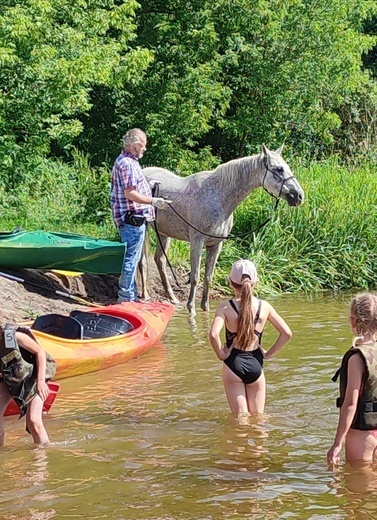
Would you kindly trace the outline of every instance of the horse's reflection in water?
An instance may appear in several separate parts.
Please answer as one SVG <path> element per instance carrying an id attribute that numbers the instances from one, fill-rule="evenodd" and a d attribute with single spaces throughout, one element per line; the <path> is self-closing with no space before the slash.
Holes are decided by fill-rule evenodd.
<path id="1" fill-rule="evenodd" d="M 198 342 L 202 342 L 201 339 L 206 344 L 208 344 L 208 338 L 207 333 L 209 330 L 211 321 L 210 316 L 208 313 L 201 315 L 198 320 L 198 316 L 188 315 L 187 320 L 191 332 L 194 338 Z M 198 332 L 202 331 L 200 336 L 198 336 Z"/>
<path id="2" fill-rule="evenodd" d="M 195 336 L 198 330 L 197 320 L 196 320 L 195 316 L 189 315 L 187 320 L 188 322 L 191 333 Z"/>
<path id="3" fill-rule="evenodd" d="M 167 211 L 157 211 L 156 222 L 158 236 L 155 259 L 166 295 L 172 302 L 177 302 L 169 281 L 166 267 L 167 261 L 165 256 L 172 238 L 190 242 L 190 290 L 187 306 L 191 314 L 195 315 L 195 295 L 198 288 L 202 249 L 206 247 L 206 257 L 202 299 L 201 304 L 202 309 L 208 311 L 209 307 L 209 291 L 216 263 L 222 248 L 223 241 L 229 234 L 233 226 L 233 213 L 242 201 L 256 188 L 262 187 L 275 198 L 284 200 L 291 206 L 299 206 L 304 200 L 303 190 L 287 164 L 281 156 L 282 147 L 275 151 L 270 151 L 264 145 L 260 154 L 230 161 L 219 166 L 211 171 L 204 171 L 184 177 L 180 177 L 166 169 L 153 167 L 143 169 L 143 173 L 150 183 L 157 182 L 159 186 L 159 196 L 173 201 Z M 146 280 L 144 275 L 142 297 L 147 298 Z M 140 264 L 146 266 L 145 257 Z"/>

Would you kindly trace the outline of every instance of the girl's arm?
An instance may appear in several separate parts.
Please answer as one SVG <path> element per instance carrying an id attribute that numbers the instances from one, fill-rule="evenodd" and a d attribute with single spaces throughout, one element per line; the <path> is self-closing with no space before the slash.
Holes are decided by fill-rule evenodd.
<path id="1" fill-rule="evenodd" d="M 343 403 L 340 409 L 339 416 L 338 425 L 334 441 L 327 455 L 327 459 L 330 464 L 337 464 L 339 461 L 339 454 L 347 434 L 352 424 L 352 422 L 356 412 L 362 380 L 364 372 L 364 367 L 362 359 L 360 355 L 355 354 L 349 359 L 348 366 L 348 372 L 347 385 Z"/>
<path id="2" fill-rule="evenodd" d="M 16 332 L 15 334 L 18 344 L 23 348 L 35 355 L 37 364 L 37 392 L 44 402 L 47 398 L 50 392 L 45 380 L 46 372 L 46 355 L 44 351 L 38 343 L 25 333 L 21 332 Z"/>
<path id="3" fill-rule="evenodd" d="M 269 313 L 267 319 L 277 331 L 279 335 L 274 344 L 265 352 L 264 357 L 267 360 L 275 356 L 291 338 L 292 334 L 291 330 L 285 321 L 276 311 L 269 303 Z"/>
<path id="4" fill-rule="evenodd" d="M 230 349 L 224 350 L 222 344 L 220 336 L 221 331 L 225 323 L 224 304 L 221 304 L 217 309 L 210 329 L 208 337 L 211 345 L 215 353 L 219 360 L 225 360 L 229 355 Z"/>

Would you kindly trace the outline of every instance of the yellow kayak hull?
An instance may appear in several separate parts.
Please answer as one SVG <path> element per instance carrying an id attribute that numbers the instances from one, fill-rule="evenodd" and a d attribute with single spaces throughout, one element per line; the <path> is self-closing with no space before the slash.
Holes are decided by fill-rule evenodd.
<path id="1" fill-rule="evenodd" d="M 168 303 L 154 302 L 150 303 L 127 302 L 113 305 L 98 308 L 88 309 L 88 312 L 102 313 L 126 319 L 132 323 L 135 329 L 127 333 L 107 338 L 72 340 L 57 337 L 36 330 L 32 331 L 42 348 L 54 358 L 57 364 L 57 380 L 97 371 L 121 364 L 146 352 L 161 338 L 175 310 L 174 306 Z"/>

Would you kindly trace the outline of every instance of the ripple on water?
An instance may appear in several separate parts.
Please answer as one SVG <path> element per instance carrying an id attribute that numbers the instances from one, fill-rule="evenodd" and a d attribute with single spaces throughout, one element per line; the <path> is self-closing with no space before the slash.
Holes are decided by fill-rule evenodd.
<path id="1" fill-rule="evenodd" d="M 377 504 L 374 499 L 377 482 L 373 472 L 352 471 L 342 465 L 336 474 L 328 470 L 325 457 L 335 432 L 337 413 L 334 405 L 338 387 L 330 381 L 350 340 L 344 299 L 288 297 L 274 299 L 274 305 L 296 333 L 277 358 L 265 364 L 268 391 L 266 414 L 260 417 L 251 417 L 248 425 L 239 425 L 230 417 L 221 382 L 221 367 L 206 340 L 210 317 L 204 313 L 189 321 L 185 311 L 176 312 L 164 337 L 164 343 L 139 358 L 108 370 L 62 381 L 60 393 L 46 424 L 52 443 L 44 450 L 32 450 L 22 421 L 6 420 L 8 432 L 7 447 L 0 451 L 2 478 L 1 509 L 4 517 L 33 520 L 76 518 L 126 520 L 196 520 L 297 518 L 301 520 L 326 518 L 358 520 L 377 517 Z M 264 345 L 267 349 L 274 340 L 273 330 L 267 329 L 264 335 Z"/>

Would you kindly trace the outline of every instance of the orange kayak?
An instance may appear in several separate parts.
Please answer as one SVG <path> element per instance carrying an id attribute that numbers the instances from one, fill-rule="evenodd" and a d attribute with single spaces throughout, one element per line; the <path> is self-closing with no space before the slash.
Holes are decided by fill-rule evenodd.
<path id="1" fill-rule="evenodd" d="M 153 302 L 149 303 L 128 302 L 120 304 L 93 308 L 79 314 L 85 318 L 93 315 L 93 322 L 99 317 L 104 319 L 108 317 L 120 318 L 130 323 L 133 330 L 123 333 L 112 334 L 107 337 L 84 337 L 80 339 L 69 339 L 48 333 L 36 330 L 32 324 L 31 329 L 42 348 L 55 359 L 57 366 L 56 379 L 61 379 L 101 370 L 123 363 L 142 354 L 152 347 L 161 337 L 165 330 L 169 321 L 174 313 L 175 307 L 169 303 Z M 90 319 L 85 321 L 90 325 Z"/>

